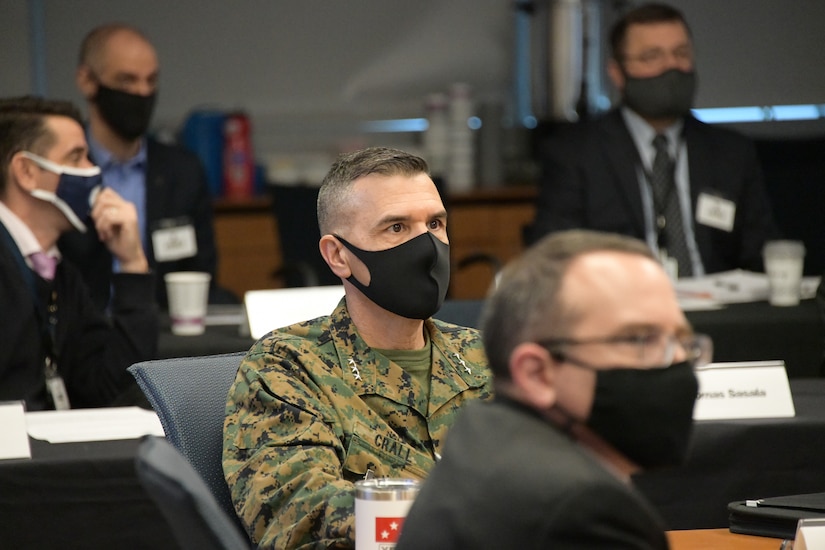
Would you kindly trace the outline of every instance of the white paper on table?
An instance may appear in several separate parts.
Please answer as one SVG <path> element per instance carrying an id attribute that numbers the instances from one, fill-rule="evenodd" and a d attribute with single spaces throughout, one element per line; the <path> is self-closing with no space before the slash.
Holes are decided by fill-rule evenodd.
<path id="1" fill-rule="evenodd" d="M 55 443 L 132 439 L 137 439 L 146 434 L 161 436 L 165 435 L 159 419 L 155 412 L 138 407 L 116 407 L 110 408 L 76 409 L 63 411 L 37 411 L 26 413 L 27 432 L 33 438 Z"/>
<path id="2" fill-rule="evenodd" d="M 678 279 L 674 285 L 679 302 L 685 310 L 708 309 L 716 309 L 725 304 L 741 303 L 767 300 L 769 296 L 769 282 L 766 274 L 740 270 L 732 270 L 699 277 Z M 808 299 L 814 296 L 821 277 L 804 277 L 801 283 L 801 299 Z"/>
<path id="3" fill-rule="evenodd" d="M 14 402 L 0 402 L 0 459 L 27 458 L 31 458 L 29 442 L 26 430 L 25 409 L 23 400 Z"/>

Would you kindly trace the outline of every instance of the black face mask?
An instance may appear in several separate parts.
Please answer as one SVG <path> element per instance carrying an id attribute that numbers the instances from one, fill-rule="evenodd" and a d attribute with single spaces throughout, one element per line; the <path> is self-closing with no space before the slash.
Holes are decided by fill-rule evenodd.
<path id="1" fill-rule="evenodd" d="M 654 119 L 671 118 L 678 118 L 687 114 L 692 107 L 696 88 L 696 76 L 694 71 L 686 72 L 676 69 L 670 69 L 655 77 L 643 78 L 634 78 L 625 74 L 624 103 L 630 108 L 643 117 Z"/>
<path id="2" fill-rule="evenodd" d="M 386 250 L 376 251 L 367 251 L 357 248 L 338 235 L 335 236 L 368 268 L 370 275 L 370 286 L 365 286 L 352 275 L 347 280 L 377 305 L 400 316 L 412 319 L 426 319 L 439 310 L 446 296 L 449 284 L 450 269 L 449 256 L 449 246 L 438 239 L 429 231 L 402 244 Z"/>
<path id="3" fill-rule="evenodd" d="M 108 87 L 98 82 L 98 90 L 94 98 L 95 102 L 102 117 L 115 133 L 126 140 L 131 141 L 145 134 L 148 129 L 157 96 L 156 92 L 146 96 L 125 92 Z"/>
<path id="4" fill-rule="evenodd" d="M 667 368 L 645 369 L 630 369 L 626 368 L 598 370 L 594 401 L 591 412 L 586 424 L 595 432 L 630 459 L 643 468 L 677 465 L 684 460 L 689 443 L 693 420 L 693 410 L 698 391 L 698 383 L 690 363 L 682 361 Z"/>

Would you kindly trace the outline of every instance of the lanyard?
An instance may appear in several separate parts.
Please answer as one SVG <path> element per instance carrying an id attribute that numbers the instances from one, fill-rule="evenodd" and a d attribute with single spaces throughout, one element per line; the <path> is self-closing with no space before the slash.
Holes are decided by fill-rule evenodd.
<path id="1" fill-rule="evenodd" d="M 57 369 L 58 357 L 56 340 L 58 316 L 57 293 L 55 288 L 50 289 L 48 303 L 44 305 L 42 297 L 34 271 L 28 267 L 17 245 L 4 225 L 0 222 L 0 232 L 6 242 L 31 293 L 41 339 L 45 353 L 44 370 L 47 391 L 56 409 L 61 410 L 70 408 L 68 397 L 64 382 Z"/>

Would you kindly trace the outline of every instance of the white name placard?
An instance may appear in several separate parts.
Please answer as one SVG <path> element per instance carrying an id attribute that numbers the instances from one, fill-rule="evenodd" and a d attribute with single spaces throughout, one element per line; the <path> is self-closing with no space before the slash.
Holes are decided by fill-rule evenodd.
<path id="1" fill-rule="evenodd" d="M 694 409 L 693 420 L 711 420 L 757 418 L 783 418 L 796 416 L 786 371 L 783 361 L 755 361 L 744 362 L 712 363 L 696 370 L 699 386 L 699 395 Z"/>
<path id="2" fill-rule="evenodd" d="M 31 458 L 29 442 L 26 426 L 24 403 L 21 401 L 16 402 L 0 402 L 0 459 L 25 458 Z"/>
<path id="3" fill-rule="evenodd" d="M 825 519 L 815 518 L 799 520 L 793 547 L 794 550 L 820 550 L 825 549 Z"/>

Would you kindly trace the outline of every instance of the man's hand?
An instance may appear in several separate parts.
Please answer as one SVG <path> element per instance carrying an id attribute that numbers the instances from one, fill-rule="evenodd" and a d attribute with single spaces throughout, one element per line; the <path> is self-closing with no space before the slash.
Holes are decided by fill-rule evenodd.
<path id="1" fill-rule="evenodd" d="M 121 267 L 121 272 L 128 273 L 148 273 L 148 263 L 143 250 L 138 225 L 136 208 L 132 203 L 125 200 L 110 188 L 104 188 L 97 197 L 91 212 L 91 216 L 100 239 L 117 259 Z"/>

